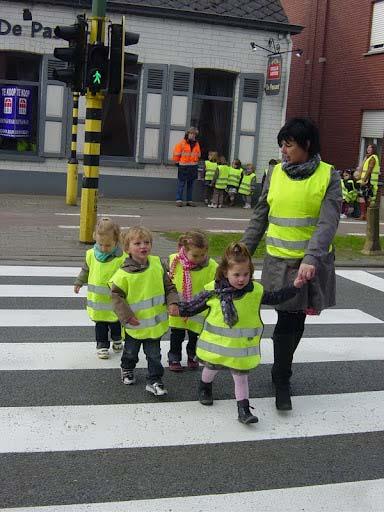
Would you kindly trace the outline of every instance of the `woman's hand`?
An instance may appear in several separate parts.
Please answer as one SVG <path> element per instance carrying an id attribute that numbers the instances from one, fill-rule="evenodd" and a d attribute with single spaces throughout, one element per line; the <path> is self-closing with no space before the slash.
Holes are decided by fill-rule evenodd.
<path id="1" fill-rule="evenodd" d="M 80 285 L 74 285 L 74 293 L 78 294 L 82 286 Z"/>
<path id="2" fill-rule="evenodd" d="M 307 281 L 306 280 L 302 278 L 296 277 L 294 281 L 293 286 L 297 288 L 301 288 Z"/>
<path id="3" fill-rule="evenodd" d="M 316 269 L 314 265 L 304 264 L 306 263 L 301 263 L 299 268 L 298 271 L 297 277 L 296 279 L 307 281 L 309 281 L 314 278 L 316 271 Z"/>

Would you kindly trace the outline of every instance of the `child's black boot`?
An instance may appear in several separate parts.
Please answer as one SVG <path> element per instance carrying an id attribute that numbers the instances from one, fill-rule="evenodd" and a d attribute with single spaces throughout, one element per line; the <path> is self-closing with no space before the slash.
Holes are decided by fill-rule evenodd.
<path id="1" fill-rule="evenodd" d="M 259 419 L 250 412 L 250 408 L 254 409 L 249 404 L 249 400 L 245 399 L 244 400 L 238 401 L 237 400 L 238 412 L 238 419 L 242 424 L 257 423 Z"/>
<path id="2" fill-rule="evenodd" d="M 212 386 L 212 382 L 210 383 L 205 383 L 202 381 L 199 382 L 198 394 L 198 398 L 201 404 L 206 405 L 213 405 Z"/>

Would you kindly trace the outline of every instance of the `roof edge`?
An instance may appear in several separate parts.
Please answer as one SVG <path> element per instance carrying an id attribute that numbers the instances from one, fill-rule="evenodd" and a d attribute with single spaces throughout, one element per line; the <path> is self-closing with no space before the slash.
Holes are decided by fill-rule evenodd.
<path id="1" fill-rule="evenodd" d="M 125 14 L 134 14 L 139 16 L 162 17 L 166 17 L 170 19 L 180 20 L 228 26 L 286 33 L 293 35 L 300 33 L 304 27 L 287 23 L 239 18 L 231 16 L 227 16 L 171 9 L 159 7 L 130 5 L 116 2 L 112 4 L 107 3 L 107 12 L 113 12 Z M 55 5 L 70 7 L 74 9 L 91 9 L 92 4 L 91 0 L 78 0 L 77 2 L 69 0 L 55 0 Z M 48 4 L 52 5 L 52 0 L 35 0 L 33 5 L 42 4 Z M 25 4 L 25 0 L 13 0 L 13 2 L 21 3 Z"/>

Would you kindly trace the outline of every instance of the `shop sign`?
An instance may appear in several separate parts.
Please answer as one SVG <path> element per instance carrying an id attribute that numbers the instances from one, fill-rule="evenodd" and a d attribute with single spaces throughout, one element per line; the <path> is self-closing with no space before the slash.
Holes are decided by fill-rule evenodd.
<path id="1" fill-rule="evenodd" d="M 31 135 L 32 97 L 32 87 L 24 86 L 12 86 L 0 85 L 0 136 L 11 138 L 29 138 Z"/>
<path id="2" fill-rule="evenodd" d="M 18 36 L 26 35 L 23 32 L 24 27 L 18 24 L 12 25 L 9 21 L 4 19 L 0 19 L 0 36 L 5 36 L 9 35 Z M 33 38 L 39 35 L 45 38 L 52 38 L 56 39 L 53 33 L 53 29 L 50 27 L 44 27 L 43 24 L 38 21 L 34 21 L 31 23 L 31 27 L 29 31 L 29 36 Z"/>
<path id="3" fill-rule="evenodd" d="M 266 82 L 265 91 L 267 95 L 277 95 L 280 93 L 281 79 L 282 59 L 281 55 L 273 55 L 268 58 L 267 71 L 267 77 Z"/>

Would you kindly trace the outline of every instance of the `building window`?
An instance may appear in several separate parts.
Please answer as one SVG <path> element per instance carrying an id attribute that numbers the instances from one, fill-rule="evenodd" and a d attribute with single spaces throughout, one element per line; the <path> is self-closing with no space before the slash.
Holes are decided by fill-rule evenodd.
<path id="1" fill-rule="evenodd" d="M 384 110 L 373 110 L 371 111 L 364 111 L 362 118 L 361 138 L 360 151 L 360 157 L 359 159 L 361 162 L 366 154 L 367 145 L 371 144 L 376 145 L 379 157 L 381 154 L 383 139 L 384 114 Z"/>
<path id="2" fill-rule="evenodd" d="M 41 62 L 41 56 L 22 52 L 0 51 L 0 151 L 23 153 L 36 153 L 38 140 L 38 105 Z"/>
<path id="3" fill-rule="evenodd" d="M 118 103 L 118 97 L 115 95 L 107 95 L 104 102 L 103 109 L 102 127 L 101 148 L 101 156 L 116 157 L 134 158 L 136 146 L 137 118 L 138 90 L 138 85 L 139 81 L 131 83 L 125 88 L 121 104 Z M 140 74 L 140 69 L 138 66 L 136 73 Z"/>
<path id="4" fill-rule="evenodd" d="M 370 49 L 371 51 L 380 50 L 384 50 L 384 1 L 381 0 L 374 3 L 373 6 L 372 19 L 371 34 Z"/>
<path id="5" fill-rule="evenodd" d="M 200 132 L 199 139 L 201 141 L 202 159 L 206 159 L 209 150 L 215 150 L 228 159 L 230 154 L 230 147 L 232 120 L 234 87 L 237 74 L 215 70 L 199 69 L 195 69 L 194 75 L 193 99 L 192 103 L 191 124 L 198 127 Z"/>

